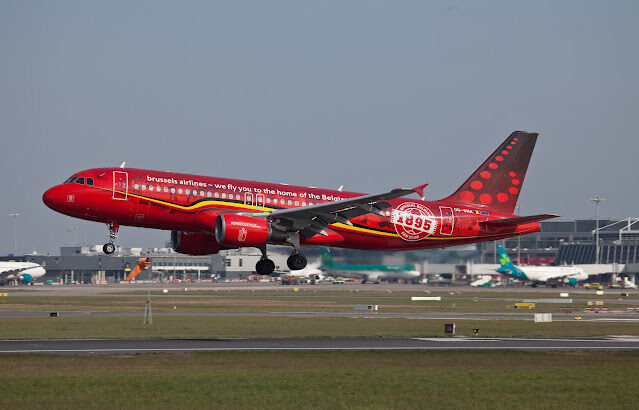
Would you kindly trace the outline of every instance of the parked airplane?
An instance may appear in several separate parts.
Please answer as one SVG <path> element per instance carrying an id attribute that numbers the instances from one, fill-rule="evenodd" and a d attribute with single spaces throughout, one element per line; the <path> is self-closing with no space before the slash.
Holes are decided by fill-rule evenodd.
<path id="1" fill-rule="evenodd" d="M 493 275 L 482 275 L 474 281 L 470 283 L 471 288 L 472 287 L 491 287 L 496 286 L 494 281 L 493 283 Z M 500 282 L 495 282 L 498 283 Z"/>
<path id="2" fill-rule="evenodd" d="M 422 197 L 426 184 L 410 189 L 395 189 L 381 194 L 365 195 L 357 193 L 136 169 L 114 168 L 99 168 L 77 172 L 63 183 L 47 190 L 43 196 L 44 203 L 55 211 L 77 218 L 107 223 L 110 241 L 102 247 L 107 255 L 115 251 L 114 241 L 120 225 L 172 230 L 171 238 L 175 251 L 188 254 L 212 254 L 224 249 L 243 247 L 258 247 L 264 256 L 255 266 L 258 274 L 271 274 L 276 266 L 266 253 L 266 244 L 289 244 L 294 250 L 287 263 L 291 270 L 301 270 L 308 263 L 299 248 L 304 245 L 314 245 L 373 250 L 400 250 L 437 248 L 506 238 L 538 231 L 539 221 L 557 216 L 548 214 L 519 217 L 513 213 L 538 134 L 517 131 L 510 135 L 486 161 L 449 197 L 436 201 L 399 199 L 414 192 Z"/>
<path id="3" fill-rule="evenodd" d="M 5 282 L 13 280 L 18 280 L 24 283 L 28 284 L 45 275 L 46 271 L 41 265 L 30 262 L 0 262 L 0 283 L 4 284 Z"/>
<path id="4" fill-rule="evenodd" d="M 500 245 L 497 246 L 498 251 L 500 266 L 496 271 L 512 278 L 522 280 L 531 281 L 533 288 L 541 283 L 551 283 L 554 287 L 558 283 L 564 282 L 572 286 L 577 285 L 579 281 L 587 280 L 589 276 L 582 268 L 571 266 L 534 266 L 518 267 L 514 265 L 503 247 Z"/>
<path id="5" fill-rule="evenodd" d="M 355 264 L 341 264 L 334 261 L 328 249 L 323 247 L 321 250 L 322 254 L 322 261 L 320 268 L 329 275 L 334 277 L 355 278 L 360 278 L 363 282 L 370 281 L 377 282 L 381 280 L 411 280 L 419 277 L 422 274 L 411 265 L 377 265 Z"/>
<path id="6" fill-rule="evenodd" d="M 318 263 L 309 264 L 301 270 L 292 270 L 288 272 L 281 273 L 280 276 L 282 284 L 288 285 L 293 284 L 297 284 L 302 281 L 309 282 L 313 284 L 324 279 L 325 275 L 324 270 L 320 266 L 320 262 L 316 262 Z"/>

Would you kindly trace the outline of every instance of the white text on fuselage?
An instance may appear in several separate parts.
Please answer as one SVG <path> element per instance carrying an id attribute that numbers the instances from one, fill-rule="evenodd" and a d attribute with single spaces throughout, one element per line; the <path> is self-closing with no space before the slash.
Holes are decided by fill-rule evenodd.
<path id="1" fill-rule="evenodd" d="M 146 178 L 147 182 L 164 183 L 174 185 L 184 185 L 192 187 L 210 187 L 219 190 L 242 193 L 250 193 L 270 195 L 284 197 L 296 198 L 326 201 L 336 201 L 344 199 L 343 197 L 323 193 L 319 194 L 305 191 L 299 192 L 276 189 L 244 186 L 231 184 L 232 183 L 222 184 L 218 183 L 210 184 L 204 182 L 200 182 L 192 179 L 187 180 L 172 178 L 155 177 L 147 175 Z"/>

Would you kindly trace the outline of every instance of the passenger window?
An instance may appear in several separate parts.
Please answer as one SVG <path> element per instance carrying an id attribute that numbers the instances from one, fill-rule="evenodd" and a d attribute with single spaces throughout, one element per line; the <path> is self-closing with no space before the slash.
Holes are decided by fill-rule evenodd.
<path id="1" fill-rule="evenodd" d="M 85 181 L 84 177 L 80 177 L 75 180 L 76 185 L 77 184 L 84 184 L 85 182 Z"/>
<path id="2" fill-rule="evenodd" d="M 93 186 L 94 184 L 94 182 L 92 178 L 87 178 L 86 180 L 86 184 L 89 185 Z"/>

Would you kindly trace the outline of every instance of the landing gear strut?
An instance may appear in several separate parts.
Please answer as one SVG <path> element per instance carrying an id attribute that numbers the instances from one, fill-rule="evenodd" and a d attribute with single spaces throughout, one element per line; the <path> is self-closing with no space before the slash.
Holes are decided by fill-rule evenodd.
<path id="1" fill-rule="evenodd" d="M 293 254 L 287 259 L 287 265 L 290 270 L 300 270 L 306 267 L 307 263 L 307 260 L 305 256 L 299 252 L 300 245 L 299 232 L 292 232 L 287 235 L 287 240 L 294 248 Z"/>
<path id="2" fill-rule="evenodd" d="M 262 257 L 256 264 L 256 272 L 260 275 L 271 275 L 275 269 L 275 265 L 273 261 L 267 257 L 266 250 L 266 246 L 262 246 L 264 247 L 259 248 L 262 253 Z"/>
<path id="3" fill-rule="evenodd" d="M 110 254 L 114 253 L 116 248 L 113 242 L 116 238 L 118 234 L 119 226 L 119 224 L 115 223 L 108 223 L 107 225 L 109 233 L 109 242 L 103 245 L 103 252 L 106 254 Z"/>

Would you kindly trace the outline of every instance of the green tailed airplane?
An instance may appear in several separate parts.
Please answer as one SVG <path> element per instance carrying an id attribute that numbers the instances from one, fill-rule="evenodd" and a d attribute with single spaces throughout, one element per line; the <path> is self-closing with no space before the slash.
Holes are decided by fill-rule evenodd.
<path id="1" fill-rule="evenodd" d="M 354 264 L 343 264 L 337 263 L 333 260 L 332 256 L 327 248 L 321 247 L 321 263 L 320 268 L 330 276 L 339 277 L 360 278 L 363 282 L 370 281 L 377 282 L 381 280 L 412 280 L 420 276 L 420 272 L 416 270 L 414 266 L 410 265 L 376 265 Z"/>

